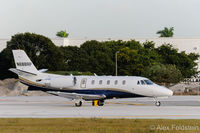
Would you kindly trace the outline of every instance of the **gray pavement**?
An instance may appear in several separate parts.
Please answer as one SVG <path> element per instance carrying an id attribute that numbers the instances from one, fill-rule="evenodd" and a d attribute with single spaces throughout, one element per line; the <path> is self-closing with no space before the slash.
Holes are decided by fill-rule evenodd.
<path id="1" fill-rule="evenodd" d="M 140 119 L 200 119 L 200 96 L 173 96 L 169 98 L 163 99 L 159 99 L 162 105 L 159 107 L 154 106 L 155 102 L 152 98 L 145 98 L 117 99 L 107 100 L 104 106 L 100 107 L 91 106 L 91 102 L 85 102 L 82 107 L 75 107 L 74 102 L 64 98 L 53 96 L 19 96 L 17 97 L 0 97 L 0 118 L 117 118 Z"/>

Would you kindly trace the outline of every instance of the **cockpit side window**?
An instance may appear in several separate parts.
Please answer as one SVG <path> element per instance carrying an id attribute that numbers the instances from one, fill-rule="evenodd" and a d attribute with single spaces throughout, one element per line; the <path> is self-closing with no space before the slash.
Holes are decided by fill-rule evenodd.
<path id="1" fill-rule="evenodd" d="M 137 85 L 140 85 L 140 81 L 139 82 L 138 80 Z"/>
<path id="2" fill-rule="evenodd" d="M 150 80 L 144 80 L 144 82 L 148 85 L 152 85 L 154 83 Z"/>
<path id="3" fill-rule="evenodd" d="M 145 82 L 142 80 L 140 81 L 142 85 L 145 85 Z"/>

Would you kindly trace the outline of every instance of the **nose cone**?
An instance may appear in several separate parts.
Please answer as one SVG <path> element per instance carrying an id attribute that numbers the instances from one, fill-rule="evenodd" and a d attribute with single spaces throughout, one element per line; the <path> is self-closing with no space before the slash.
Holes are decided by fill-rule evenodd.
<path id="1" fill-rule="evenodd" d="M 171 97 L 173 95 L 173 91 L 168 89 L 167 96 Z"/>
<path id="2" fill-rule="evenodd" d="M 171 97 L 173 95 L 173 91 L 165 87 L 162 87 L 161 91 L 163 91 L 164 95 L 168 97 Z"/>
<path id="3" fill-rule="evenodd" d="M 173 95 L 173 91 L 167 88 L 162 86 L 158 86 L 157 90 L 155 94 L 156 96 L 161 97 L 171 97 Z"/>

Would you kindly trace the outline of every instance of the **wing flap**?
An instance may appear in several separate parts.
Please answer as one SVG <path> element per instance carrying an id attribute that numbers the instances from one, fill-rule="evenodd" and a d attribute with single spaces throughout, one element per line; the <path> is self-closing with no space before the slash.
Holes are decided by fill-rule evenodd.
<path id="1" fill-rule="evenodd" d="M 60 92 L 48 91 L 47 93 L 55 95 L 62 97 L 64 97 L 70 99 L 76 99 L 91 100 L 95 100 L 107 98 L 106 97 L 105 95 L 99 95 L 85 94 L 72 93 Z"/>

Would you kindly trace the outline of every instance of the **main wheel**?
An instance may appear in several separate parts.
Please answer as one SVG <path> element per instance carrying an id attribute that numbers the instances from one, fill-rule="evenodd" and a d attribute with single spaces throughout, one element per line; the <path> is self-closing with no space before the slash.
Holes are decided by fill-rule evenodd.
<path id="1" fill-rule="evenodd" d="M 78 101 L 80 102 L 76 102 L 75 105 L 77 107 L 83 106 L 82 105 L 82 101 Z"/>
<path id="2" fill-rule="evenodd" d="M 98 102 L 98 106 L 103 106 L 104 104 L 104 100 L 99 100 Z"/>
<path id="3" fill-rule="evenodd" d="M 155 105 L 158 106 L 162 105 L 161 104 L 161 102 L 160 101 L 156 101 Z"/>

